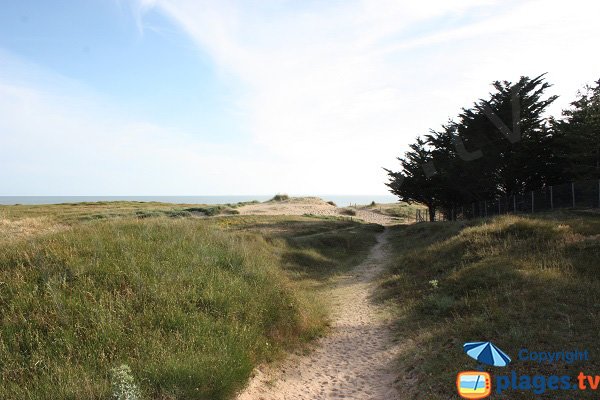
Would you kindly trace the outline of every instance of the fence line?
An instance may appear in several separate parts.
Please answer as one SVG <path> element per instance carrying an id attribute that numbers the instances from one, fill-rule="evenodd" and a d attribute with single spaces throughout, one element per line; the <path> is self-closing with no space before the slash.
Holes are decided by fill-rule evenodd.
<path id="1" fill-rule="evenodd" d="M 436 220 L 460 220 L 485 217 L 505 214 L 532 213 L 571 208 L 600 208 L 600 180 L 588 180 L 549 186 L 538 190 L 521 194 L 508 196 L 501 196 L 491 200 L 484 200 L 456 206 L 444 213 L 436 213 Z M 428 220 L 428 213 L 418 210 L 415 217 L 416 222 Z"/>

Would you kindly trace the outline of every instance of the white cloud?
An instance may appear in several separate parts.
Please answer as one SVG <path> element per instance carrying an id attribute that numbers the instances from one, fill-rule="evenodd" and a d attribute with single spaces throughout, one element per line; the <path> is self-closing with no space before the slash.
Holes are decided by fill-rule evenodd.
<path id="1" fill-rule="evenodd" d="M 221 68 L 225 78 L 242 82 L 246 89 L 239 102 L 256 142 L 283 158 L 289 170 L 289 179 L 296 191 L 383 192 L 385 177 L 379 166 L 391 166 L 410 140 L 435 128 L 488 91 L 490 82 L 497 79 L 516 79 L 523 74 L 535 75 L 549 71 L 548 80 L 557 84 L 554 92 L 565 95 L 565 103 L 581 85 L 595 78 L 593 67 L 600 59 L 589 47 L 590 39 L 597 36 L 600 30 L 595 22 L 598 7 L 595 3 L 577 0 L 569 2 L 529 1 L 525 2 L 435 1 L 406 2 L 359 1 L 300 3 L 279 1 L 257 4 L 241 1 L 155 0 L 152 4 L 177 22 Z"/>
<path id="2" fill-rule="evenodd" d="M 4 165 L 0 172 L 3 194 L 263 194 L 285 191 L 300 194 L 385 193 L 383 166 L 390 167 L 414 137 L 439 126 L 477 98 L 487 94 L 491 81 L 549 72 L 548 79 L 554 84 L 553 93 L 565 95 L 560 104 L 565 105 L 582 85 L 597 78 L 600 54 L 589 47 L 600 32 L 596 19 L 600 6 L 590 1 L 574 0 L 566 3 L 554 1 L 426 1 L 412 2 L 355 0 L 328 2 L 274 0 L 270 2 L 175 0 L 139 0 L 132 3 L 141 32 L 144 13 L 158 11 L 169 16 L 212 58 L 224 82 L 238 86 L 236 104 L 250 140 L 220 146 L 131 116 L 108 99 L 95 96 L 94 91 L 0 53 L 0 154 Z"/>

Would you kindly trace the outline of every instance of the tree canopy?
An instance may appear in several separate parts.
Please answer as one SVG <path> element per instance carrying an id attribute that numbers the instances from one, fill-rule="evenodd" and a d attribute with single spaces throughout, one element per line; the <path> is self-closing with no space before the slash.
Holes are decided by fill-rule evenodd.
<path id="1" fill-rule="evenodd" d="M 563 118 L 557 119 L 546 116 L 548 107 L 556 100 L 557 96 L 547 94 L 550 85 L 543 74 L 534 78 L 522 77 L 516 82 L 497 81 L 492 84 L 493 89 L 487 98 L 478 100 L 469 108 L 463 108 L 457 118 L 449 121 L 440 128 L 416 139 L 404 156 L 398 158 L 402 167 L 400 171 L 387 170 L 389 178 L 387 186 L 402 201 L 419 203 L 428 207 L 431 220 L 438 209 L 448 215 L 453 208 L 474 202 L 493 199 L 499 196 L 511 196 L 572 179 L 600 178 L 600 80 L 595 87 L 586 86 L 568 110 L 563 111 Z"/>

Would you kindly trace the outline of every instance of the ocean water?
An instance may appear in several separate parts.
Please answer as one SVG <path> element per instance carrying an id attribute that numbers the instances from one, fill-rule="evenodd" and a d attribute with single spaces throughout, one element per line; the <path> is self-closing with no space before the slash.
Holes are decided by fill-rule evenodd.
<path id="1" fill-rule="evenodd" d="M 152 202 L 159 202 L 179 204 L 222 204 L 242 202 L 257 200 L 262 202 L 270 199 L 273 196 L 261 195 L 231 195 L 229 196 L 0 196 L 0 205 L 5 205 L 24 204 L 28 205 L 43 204 L 53 204 L 87 202 L 110 201 L 129 201 Z M 357 204 L 360 205 L 368 204 L 374 201 L 377 203 L 392 203 L 397 201 L 397 197 L 390 195 L 315 195 L 327 201 L 333 201 L 339 206 L 345 206 Z"/>

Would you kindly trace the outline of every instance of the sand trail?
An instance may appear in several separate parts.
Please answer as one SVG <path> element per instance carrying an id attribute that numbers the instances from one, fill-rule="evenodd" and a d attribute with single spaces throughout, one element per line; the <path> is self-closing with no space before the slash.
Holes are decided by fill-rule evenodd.
<path id="1" fill-rule="evenodd" d="M 383 399 L 387 400 L 400 399 L 395 387 L 395 377 L 393 365 L 399 347 L 393 343 L 392 329 L 382 316 L 380 307 L 373 303 L 370 298 L 373 290 L 373 280 L 382 270 L 386 256 L 387 232 L 378 235 L 378 242 L 372 249 L 367 259 L 353 270 L 350 275 L 341 279 L 328 293 L 332 302 L 332 330 L 327 336 L 319 340 L 314 350 L 307 355 L 291 355 L 281 366 L 264 371 L 258 370 L 245 391 L 238 396 L 238 400 L 351 399 Z"/>

